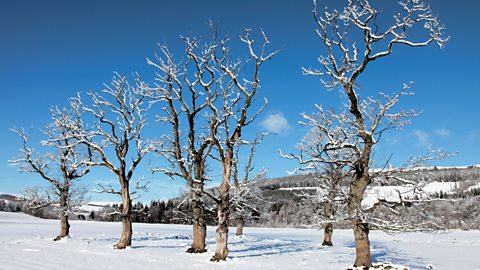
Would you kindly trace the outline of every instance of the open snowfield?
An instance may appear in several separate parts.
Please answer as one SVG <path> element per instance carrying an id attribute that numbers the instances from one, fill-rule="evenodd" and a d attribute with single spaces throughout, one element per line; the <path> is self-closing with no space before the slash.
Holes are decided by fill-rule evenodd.
<path id="1" fill-rule="evenodd" d="M 112 247 L 121 231 L 121 223 L 104 223 L 85 221 L 72 221 L 71 238 L 56 242 L 51 241 L 59 231 L 59 222 L 54 220 L 42 220 L 19 213 L 0 212 L 0 269 L 69 269 L 139 269 L 246 269 L 250 270 L 261 269 L 344 269 L 354 262 L 354 245 L 351 232 L 347 230 L 338 230 L 334 232 L 334 248 L 321 247 L 322 235 L 321 231 L 310 229 L 281 229 L 245 228 L 246 236 L 242 239 L 230 237 L 230 256 L 226 262 L 216 263 L 208 262 L 214 251 L 214 228 L 209 228 L 208 243 L 208 254 L 194 255 L 183 253 L 190 244 L 191 227 L 179 225 L 134 224 L 133 248 L 115 251 Z M 480 231 L 455 231 L 441 234 L 409 233 L 391 236 L 381 232 L 371 232 L 372 250 L 374 261 L 391 262 L 408 266 L 412 269 L 426 269 L 427 264 L 435 267 L 429 269 L 480 269 Z"/>

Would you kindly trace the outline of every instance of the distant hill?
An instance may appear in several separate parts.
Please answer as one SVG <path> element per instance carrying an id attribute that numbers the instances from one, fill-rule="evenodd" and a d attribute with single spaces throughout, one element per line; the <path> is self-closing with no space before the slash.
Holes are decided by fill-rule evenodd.
<path id="1" fill-rule="evenodd" d="M 432 196 L 442 199 L 455 199 L 450 201 L 444 201 L 430 202 L 424 205 L 432 215 L 439 218 L 440 222 L 446 228 L 469 229 L 480 229 L 480 182 L 480 165 L 451 167 L 424 167 L 402 173 L 401 178 L 414 180 L 418 176 L 419 172 L 426 173 L 432 177 L 433 183 L 426 187 Z M 257 183 L 257 187 L 262 191 L 262 196 L 267 202 L 259 202 L 256 206 L 262 214 L 262 218 L 251 220 L 250 224 L 255 226 L 284 227 L 301 227 L 315 224 L 311 211 L 301 204 L 302 197 L 298 195 L 303 192 L 313 192 L 320 187 L 312 174 L 296 174 L 290 176 L 268 179 Z M 369 188 L 373 191 L 369 194 L 385 194 L 391 191 L 396 186 L 384 186 L 374 183 Z M 341 227 L 342 223 L 336 225 Z M 368 189 L 366 195 L 369 196 Z"/>
<path id="2" fill-rule="evenodd" d="M 480 175 L 480 165 L 452 167 L 426 167 L 403 173 L 402 178 L 413 179 L 418 175 L 419 171 L 423 173 L 427 172 L 433 179 L 434 183 L 427 187 L 432 196 L 442 199 L 453 199 L 455 200 L 431 202 L 425 205 L 431 213 L 439 219 L 445 228 L 468 229 L 480 229 Z M 313 192 L 320 187 L 312 174 L 297 174 L 289 176 L 262 180 L 254 184 L 251 188 L 255 190 L 262 199 L 249 202 L 259 211 L 250 215 L 246 225 L 273 227 L 301 227 L 314 225 L 314 219 L 311 210 L 302 205 L 300 192 Z M 191 223 L 190 213 L 190 207 L 184 195 L 167 201 L 155 200 L 148 204 L 134 203 L 133 222 L 152 223 L 166 223 L 187 224 Z M 119 212 L 120 203 L 92 202 L 72 212 L 72 219 L 83 219 L 105 221 L 118 221 L 122 218 Z M 58 218 L 58 213 L 54 206 L 40 210 L 29 210 L 25 202 L 13 195 L 0 193 L 0 211 L 16 212 L 21 211 L 43 218 Z M 216 218 L 215 203 L 204 196 L 207 215 L 206 220 L 209 225 L 215 225 Z M 382 186 L 373 184 L 370 188 L 374 194 L 386 194 L 397 186 Z M 337 224 L 339 228 L 348 224 Z M 214 193 L 215 189 L 209 191 Z M 232 216 L 232 226 L 234 224 Z"/>
<path id="3" fill-rule="evenodd" d="M 0 199 L 2 199 L 8 201 L 20 201 L 20 199 L 14 195 L 4 193 L 0 193 Z"/>

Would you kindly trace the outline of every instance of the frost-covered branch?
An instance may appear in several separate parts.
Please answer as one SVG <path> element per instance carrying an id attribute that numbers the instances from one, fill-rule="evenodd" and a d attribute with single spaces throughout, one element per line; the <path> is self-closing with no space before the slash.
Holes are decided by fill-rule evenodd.
<path id="1" fill-rule="evenodd" d="M 61 233 L 54 240 L 58 240 L 68 235 L 69 231 L 68 216 L 69 211 L 75 206 L 75 200 L 85 198 L 85 192 L 81 192 L 82 188 L 74 186 L 74 182 L 85 175 L 90 171 L 94 158 L 91 150 L 87 145 L 83 144 L 79 135 L 84 133 L 85 128 L 81 116 L 78 104 L 74 100 L 70 100 L 69 106 L 62 109 L 55 107 L 51 108 L 52 123 L 43 130 L 44 139 L 40 143 L 39 149 L 44 150 L 49 149 L 50 151 L 40 151 L 36 152 L 34 148 L 29 147 L 28 137 L 23 129 L 12 129 L 22 140 L 22 147 L 20 150 L 20 157 L 9 161 L 18 166 L 21 172 L 32 172 L 37 174 L 42 178 L 51 184 L 52 188 L 47 188 L 42 191 L 38 188 L 33 188 L 25 190 L 25 196 L 33 202 L 35 208 L 40 208 L 53 203 L 58 203 L 60 207 L 60 215 L 62 227 Z M 89 142 L 89 137 L 84 139 Z"/>
<path id="2" fill-rule="evenodd" d="M 305 74 L 319 76 L 328 75 L 329 79 L 321 79 L 324 86 L 330 89 L 347 84 L 353 85 L 355 80 L 366 68 L 369 63 L 377 59 L 390 55 L 396 46 L 403 45 L 414 47 L 422 47 L 435 43 L 442 49 L 449 38 L 445 34 L 445 27 L 431 10 L 430 6 L 419 0 L 405 0 L 399 1 L 400 11 L 392 16 L 391 24 L 384 27 L 379 27 L 378 22 L 386 19 L 381 11 L 372 6 L 368 0 L 349 0 L 342 11 L 324 9 L 324 13 L 319 13 L 316 0 L 314 0 L 313 16 L 317 25 L 317 35 L 327 48 L 327 54 L 319 58 L 321 69 L 303 68 Z M 413 32 L 424 32 L 423 38 Z"/>
<path id="3" fill-rule="evenodd" d="M 360 86 L 357 79 L 373 61 L 391 55 L 396 47 L 403 45 L 414 47 L 422 47 L 435 43 L 442 48 L 448 39 L 444 34 L 445 28 L 427 5 L 422 0 L 402 0 L 398 2 L 399 12 L 393 15 L 393 19 L 390 23 L 378 9 L 371 5 L 370 0 L 348 0 L 343 9 L 339 11 L 326 8 L 321 14 L 316 0 L 314 0 L 313 15 L 317 28 L 317 34 L 325 50 L 325 54 L 319 57 L 320 68 L 303 68 L 304 74 L 318 76 L 324 87 L 330 90 L 339 86 L 347 99 L 347 105 L 337 113 L 332 110 L 325 113 L 320 106 L 317 113 L 303 116 L 307 125 L 311 125 L 317 134 L 317 143 L 312 145 L 299 145 L 299 154 L 283 155 L 288 158 L 297 160 L 301 167 L 297 170 L 311 170 L 317 168 L 319 163 L 346 167 L 349 176 L 346 204 L 346 217 L 351 223 L 354 231 L 357 255 L 354 265 L 368 268 L 372 266 L 368 236 L 370 221 L 364 207 L 368 200 L 366 195 L 374 182 L 371 167 L 374 162 L 373 158 L 374 148 L 382 138 L 386 131 L 401 128 L 409 123 L 410 118 L 419 115 L 414 111 L 397 110 L 397 103 L 402 96 L 411 95 L 408 89 L 411 84 L 404 84 L 401 91 L 395 94 L 380 93 L 378 97 L 363 97 L 359 94 Z M 387 198 L 381 198 L 368 205 L 393 205 Z M 391 213 L 395 213 L 394 207 L 387 207 Z M 375 206 L 370 212 L 374 213 L 379 206 Z"/>
<path id="4" fill-rule="evenodd" d="M 74 100 L 82 111 L 89 115 L 93 120 L 88 130 L 84 130 L 78 137 L 98 158 L 91 165 L 96 166 L 103 166 L 112 172 L 118 179 L 120 190 L 110 186 L 99 185 L 100 189 L 98 192 L 106 192 L 122 196 L 122 218 L 123 230 L 121 240 L 113 247 L 121 249 L 131 245 L 131 228 L 132 200 L 131 195 L 135 195 L 136 191 L 130 192 L 130 182 L 137 167 L 146 154 L 153 150 L 151 142 L 143 140 L 142 133 L 146 123 L 146 113 L 153 104 L 146 100 L 149 87 L 136 73 L 132 84 L 126 76 L 115 73 L 110 84 L 105 84 L 101 93 L 93 92 L 88 93 L 89 101 L 84 101 L 79 94 Z"/>

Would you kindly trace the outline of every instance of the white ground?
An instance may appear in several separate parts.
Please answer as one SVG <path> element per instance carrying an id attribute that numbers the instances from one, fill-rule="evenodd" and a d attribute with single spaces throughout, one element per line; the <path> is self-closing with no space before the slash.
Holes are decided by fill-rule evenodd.
<path id="1" fill-rule="evenodd" d="M 37 219 L 24 214 L 0 212 L 0 269 L 69 269 L 130 269 L 134 270 L 153 269 L 199 269 L 246 269 L 250 270 L 285 269 L 344 269 L 354 261 L 354 247 L 351 232 L 347 230 L 335 230 L 334 235 L 334 248 L 321 247 L 322 233 L 312 229 L 283 229 L 245 228 L 246 236 L 242 239 L 230 239 L 230 253 L 227 262 L 216 263 L 208 262 L 214 251 L 214 227 L 209 229 L 207 254 L 193 255 L 184 253 L 190 242 L 191 226 L 146 224 L 134 224 L 133 248 L 123 250 L 113 250 L 112 246 L 120 233 L 121 224 L 84 221 L 72 221 L 71 238 L 57 242 L 52 241 L 59 229 L 58 221 Z M 465 232 L 455 231 L 441 234 L 409 233 L 392 236 L 379 232 L 371 232 L 372 250 L 374 261 L 391 262 L 408 266 L 412 269 L 480 269 L 480 231 Z M 435 268 L 425 268 L 428 264 Z"/>

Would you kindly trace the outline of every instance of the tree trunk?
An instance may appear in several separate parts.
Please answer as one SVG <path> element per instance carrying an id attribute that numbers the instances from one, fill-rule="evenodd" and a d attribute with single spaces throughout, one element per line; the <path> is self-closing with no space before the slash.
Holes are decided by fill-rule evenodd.
<path id="1" fill-rule="evenodd" d="M 354 232 L 356 251 L 356 257 L 355 261 L 354 266 L 359 267 L 363 267 L 370 268 L 372 265 L 372 261 L 370 253 L 370 244 L 368 235 L 369 233 L 368 223 L 363 222 L 362 219 L 357 217 L 352 222 L 352 228 Z M 351 200 L 349 204 L 349 214 L 351 215 L 356 212 L 358 212 L 361 205 L 362 198 L 369 179 L 368 174 L 364 174 L 363 176 L 357 179 L 356 183 L 353 183 L 350 188 L 352 193 L 350 198 Z"/>
<path id="2" fill-rule="evenodd" d="M 354 232 L 355 241 L 356 249 L 356 257 L 354 265 L 355 267 L 362 266 L 367 267 L 367 269 L 372 266 L 372 261 L 370 251 L 370 244 L 368 235 L 369 233 L 368 223 L 364 223 L 359 219 L 354 220 L 352 225 Z"/>
<path id="3" fill-rule="evenodd" d="M 230 166 L 224 166 L 224 177 L 220 186 L 220 200 L 217 205 L 218 225 L 216 232 L 216 248 L 215 255 L 211 259 L 211 261 L 215 261 L 226 260 L 227 256 L 229 252 L 227 244 L 228 244 L 228 230 L 229 208 L 229 194 L 228 194 L 230 186 L 229 181 Z M 225 170 L 228 169 L 228 171 Z"/>
<path id="4" fill-rule="evenodd" d="M 333 230 L 333 226 L 332 223 L 327 223 L 324 229 L 324 239 L 322 243 L 322 246 L 333 246 L 332 239 Z"/>
<path id="5" fill-rule="evenodd" d="M 240 213 L 236 220 L 236 236 L 242 236 L 243 234 L 244 220 L 244 218 Z"/>
<path id="6" fill-rule="evenodd" d="M 355 216 L 352 222 L 352 228 L 354 232 L 356 251 L 356 258 L 354 266 L 370 268 L 372 266 L 372 262 L 370 250 L 370 244 L 368 235 L 369 231 L 368 223 L 363 222 L 357 213 L 361 213 L 361 205 L 365 191 L 371 181 L 369 171 L 370 156 L 373 143 L 371 137 L 364 138 L 365 144 L 362 154 L 362 158 L 357 167 L 355 172 L 354 179 L 350 185 L 350 190 L 348 206 L 349 214 L 351 216 Z"/>
<path id="7" fill-rule="evenodd" d="M 196 183 L 195 189 L 191 191 L 193 196 L 192 201 L 193 228 L 193 241 L 192 246 L 185 252 L 190 253 L 203 253 L 207 251 L 205 242 L 206 236 L 206 232 L 207 228 L 205 220 L 205 208 L 201 197 L 201 193 L 203 189 L 203 183 Z"/>
<path id="8" fill-rule="evenodd" d="M 130 195 L 129 190 L 128 181 L 124 181 L 127 183 L 122 183 L 122 232 L 120 240 L 114 246 L 115 249 L 124 249 L 128 246 L 131 246 L 132 230 L 132 208 Z"/>
<path id="9" fill-rule="evenodd" d="M 324 218 L 331 220 L 331 219 L 333 215 L 333 201 L 335 197 L 337 189 L 336 184 L 331 188 L 328 198 L 329 199 L 324 208 Z M 333 246 L 332 240 L 333 230 L 333 224 L 329 222 L 325 225 L 324 230 L 324 239 L 322 243 L 322 246 Z"/>
<path id="10" fill-rule="evenodd" d="M 60 207 L 60 220 L 61 227 L 60 234 L 53 240 L 56 241 L 60 240 L 63 238 L 68 236 L 69 235 L 69 231 L 70 225 L 68 219 L 68 198 L 67 200 L 68 194 L 68 190 L 61 190 L 60 193 L 60 203 L 59 201 Z"/>

